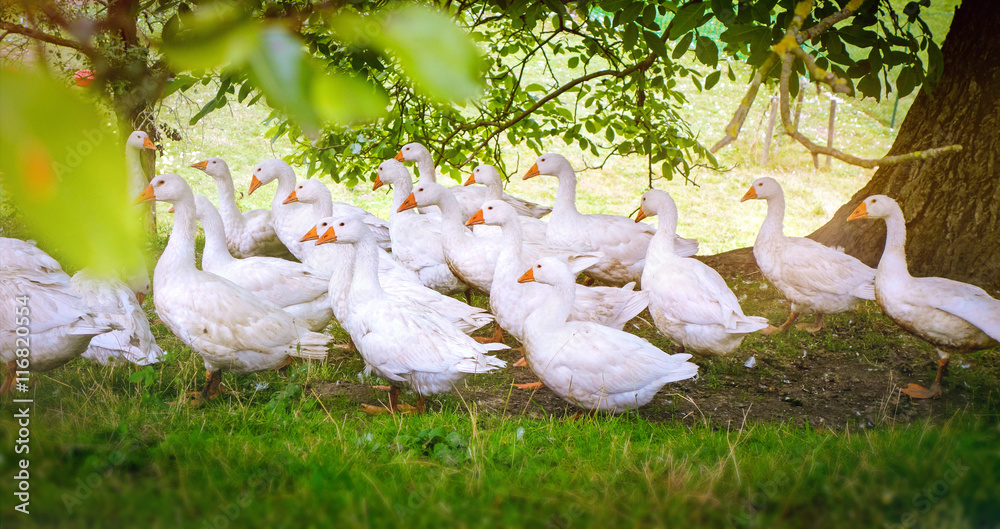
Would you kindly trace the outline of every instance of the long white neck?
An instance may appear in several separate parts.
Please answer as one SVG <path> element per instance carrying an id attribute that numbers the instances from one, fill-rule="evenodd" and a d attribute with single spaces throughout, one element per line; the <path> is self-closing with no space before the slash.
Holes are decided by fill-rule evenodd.
<path id="1" fill-rule="evenodd" d="M 222 218 L 217 210 L 210 206 L 198 209 L 199 219 L 203 227 L 205 235 L 205 245 L 202 256 L 202 269 L 208 271 L 216 270 L 236 260 L 229 252 Z"/>
<path id="2" fill-rule="evenodd" d="M 558 188 L 552 215 L 561 217 L 564 216 L 576 216 L 580 215 L 575 205 L 577 179 L 574 171 L 568 167 L 563 167 L 558 174 Z"/>
<path id="3" fill-rule="evenodd" d="M 378 247 L 373 236 L 366 236 L 353 244 L 355 249 L 353 279 L 351 283 L 349 296 L 352 304 L 359 300 L 368 300 L 383 296 L 384 292 L 379 282 L 379 264 Z"/>
<path id="4" fill-rule="evenodd" d="M 777 194 L 767 199 L 767 212 L 756 240 L 763 241 L 773 238 L 779 238 L 784 237 L 783 230 L 783 219 L 785 211 L 785 199 L 782 191 Z"/>
<path id="5" fill-rule="evenodd" d="M 906 235 L 905 220 L 901 211 L 897 209 L 889 216 L 885 218 L 886 230 L 887 230 L 884 250 L 878 266 L 878 273 L 887 272 L 894 275 L 909 275 L 905 255 L 905 241 Z"/>
<path id="6" fill-rule="evenodd" d="M 417 160 L 417 165 L 419 172 L 419 181 L 424 182 L 430 181 L 431 182 L 436 182 L 436 167 L 434 164 L 431 154 L 429 152 L 420 155 Z"/>
<path id="7" fill-rule="evenodd" d="M 498 181 L 494 181 L 489 183 L 485 186 L 487 191 L 485 195 L 486 197 L 484 201 L 493 200 L 497 200 L 502 199 L 503 193 L 503 189 L 502 184 Z"/>
<path id="8" fill-rule="evenodd" d="M 290 193 L 294 190 L 296 182 L 296 176 L 293 169 L 288 164 L 281 164 L 277 171 L 277 188 L 272 199 L 272 211 L 279 211 L 284 201 Z"/>
<path id="9" fill-rule="evenodd" d="M 196 214 L 193 196 L 187 196 L 172 204 L 175 210 L 172 230 L 168 242 L 157 263 L 154 272 L 154 284 L 179 271 L 195 271 L 195 248 Z"/>
<path id="10" fill-rule="evenodd" d="M 129 196 L 137 196 L 145 187 L 148 183 L 145 173 L 142 161 L 142 150 L 126 144 L 125 150 L 125 154 L 127 174 L 127 187 Z"/>
<path id="11" fill-rule="evenodd" d="M 215 179 L 218 195 L 218 209 L 226 226 L 236 226 L 245 224 L 245 220 L 236 202 L 235 187 L 232 178 L 231 173 L 227 170 L 224 175 Z"/>
<path id="12" fill-rule="evenodd" d="M 671 208 L 665 208 L 657 213 L 658 219 L 658 226 L 657 230 L 652 237 L 647 252 L 656 255 L 666 255 L 673 254 L 675 245 L 677 222 L 678 219 L 676 210 Z"/>
<path id="13" fill-rule="evenodd" d="M 445 191 L 442 195 L 437 205 L 441 211 L 442 215 L 442 235 L 449 246 L 462 246 L 466 241 L 466 237 L 469 232 L 464 225 L 464 220 L 462 217 L 461 208 L 456 198 L 452 195 L 450 191 Z"/>
<path id="14" fill-rule="evenodd" d="M 571 281 L 564 281 L 557 285 L 551 285 L 552 295 L 547 297 L 528 317 L 525 322 L 525 328 L 528 333 L 534 331 L 545 333 L 551 329 L 562 327 L 568 319 L 575 299 L 575 284 Z"/>
<path id="15" fill-rule="evenodd" d="M 520 221 L 516 218 L 507 218 L 502 221 L 501 226 L 503 246 L 503 251 L 511 250 L 511 255 L 519 262 L 522 262 L 523 246 L 523 230 Z"/>
<path id="16" fill-rule="evenodd" d="M 402 212 L 398 212 L 399 208 L 412 191 L 413 185 L 411 178 L 404 178 L 397 182 L 393 183 L 393 200 L 390 212 L 390 220 L 397 216 L 404 215 L 412 215 L 417 213 L 411 210 L 407 210 Z"/>
<path id="17" fill-rule="evenodd" d="M 310 202 L 314 220 L 332 216 L 333 212 L 332 197 L 329 193 L 319 193 L 315 200 Z"/>

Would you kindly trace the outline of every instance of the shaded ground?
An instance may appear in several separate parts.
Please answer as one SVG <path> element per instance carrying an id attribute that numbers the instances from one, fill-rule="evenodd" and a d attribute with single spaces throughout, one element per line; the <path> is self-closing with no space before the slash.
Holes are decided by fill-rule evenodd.
<path id="1" fill-rule="evenodd" d="M 890 346 L 864 351 L 852 351 L 850 343 L 863 333 L 862 341 L 874 332 L 865 321 L 865 313 L 849 313 L 828 319 L 832 324 L 815 336 L 796 330 L 783 337 L 755 336 L 746 340 L 744 346 L 729 358 L 714 359 L 694 358 L 700 367 L 698 379 L 666 385 L 651 403 L 638 410 L 638 415 L 654 421 L 706 422 L 717 427 L 739 426 L 743 421 L 777 421 L 822 428 L 864 428 L 886 423 L 907 423 L 920 418 L 949 416 L 957 409 L 975 408 L 985 410 L 995 406 L 992 394 L 996 387 L 996 374 L 1000 369 L 1000 349 L 953 359 L 942 399 L 912 400 L 897 390 L 912 381 L 927 386 L 933 378 L 938 357 L 929 347 L 904 334 L 880 315 L 874 314 L 875 333 L 891 332 Z M 510 384 L 536 381 L 529 369 L 509 367 L 500 374 L 470 378 L 457 397 L 430 398 L 431 410 L 452 398 L 494 413 L 535 418 L 574 415 L 578 410 L 546 388 L 530 391 L 513 388 Z M 360 403 L 386 402 L 388 394 L 356 379 L 312 382 L 311 388 L 321 400 L 337 397 Z M 344 364 L 343 372 L 364 367 L 359 359 L 351 354 L 338 352 L 331 361 Z M 628 325 L 639 327 L 638 335 L 649 334 L 648 312 Z M 509 352 L 498 355 L 513 363 L 518 354 Z M 743 363 L 753 355 L 757 366 L 747 369 Z M 669 352 L 669 341 L 653 342 Z M 789 354 L 789 345 L 799 352 Z M 404 400 L 416 397 L 404 394 Z"/>

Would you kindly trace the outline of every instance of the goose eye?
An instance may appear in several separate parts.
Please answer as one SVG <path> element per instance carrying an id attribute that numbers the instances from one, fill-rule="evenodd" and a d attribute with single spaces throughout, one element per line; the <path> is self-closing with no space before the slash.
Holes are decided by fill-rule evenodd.
<path id="1" fill-rule="evenodd" d="M 321 224 L 323 225 L 321 226 L 326 227 L 327 225 L 327 223 L 325 222 Z"/>
<path id="2" fill-rule="evenodd" d="M 165 182 L 162 180 L 161 180 L 157 182 L 157 186 L 163 185 Z"/>
<path id="3" fill-rule="evenodd" d="M 535 266 L 537 267 L 535 268 L 541 269 L 542 267 L 543 266 L 539 264 Z"/>
<path id="4" fill-rule="evenodd" d="M 763 185 L 763 183 L 758 183 L 758 185 L 757 183 L 758 187 L 762 187 Z"/>
<path id="5" fill-rule="evenodd" d="M 876 203 L 876 199 L 873 198 L 871 201 L 872 204 Z"/>
<path id="6" fill-rule="evenodd" d="M 423 188 L 419 188 L 418 191 L 419 192 L 423 192 L 424 190 Z"/>
<path id="7" fill-rule="evenodd" d="M 214 164 L 218 163 L 217 162 L 213 160 L 212 163 Z"/>
<path id="8" fill-rule="evenodd" d="M 344 227 L 345 225 L 344 221 L 343 223 L 342 221 L 339 225 L 340 227 Z"/>
<path id="9" fill-rule="evenodd" d="M 489 210 L 493 210 L 493 207 L 488 207 L 487 209 Z"/>

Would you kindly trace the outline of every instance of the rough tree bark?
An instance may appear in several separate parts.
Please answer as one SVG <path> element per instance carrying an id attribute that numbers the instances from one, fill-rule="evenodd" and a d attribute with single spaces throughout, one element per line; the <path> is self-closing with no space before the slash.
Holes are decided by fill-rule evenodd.
<path id="1" fill-rule="evenodd" d="M 867 221 L 845 222 L 851 212 L 867 195 L 882 194 L 895 198 L 900 204 L 907 219 L 907 258 L 911 273 L 916 276 L 941 276 L 973 283 L 996 292 L 1000 287 L 1000 122 L 1000 24 L 1000 11 L 992 0 L 965 0 L 957 10 L 943 47 L 944 70 L 941 80 L 930 95 L 920 91 L 901 126 L 889 155 L 898 154 L 954 143 L 964 146 L 962 153 L 880 168 L 869 182 L 835 213 L 834 218 L 809 236 L 829 246 L 839 246 L 873 266 L 878 262 L 883 248 L 885 231 L 883 222 Z"/>

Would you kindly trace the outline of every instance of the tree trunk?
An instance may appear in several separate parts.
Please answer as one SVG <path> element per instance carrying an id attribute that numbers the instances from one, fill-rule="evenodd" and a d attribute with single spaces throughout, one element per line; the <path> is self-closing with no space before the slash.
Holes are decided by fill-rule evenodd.
<path id="1" fill-rule="evenodd" d="M 885 223 L 869 220 L 846 223 L 846 218 L 861 201 L 870 195 L 883 194 L 894 198 L 900 203 L 907 221 L 906 254 L 911 273 L 916 276 L 941 276 L 977 284 L 994 292 L 1000 287 L 1000 142 L 1000 40 L 997 33 L 1000 22 L 1000 11 L 992 0 L 965 0 L 957 10 L 943 48 L 944 69 L 941 80 L 930 95 L 922 91 L 917 96 L 889 153 L 898 154 L 956 143 L 963 145 L 963 151 L 957 154 L 880 168 L 869 183 L 838 209 L 833 219 L 809 236 L 827 245 L 844 247 L 847 252 L 874 266 L 878 263 L 884 245 Z"/>

